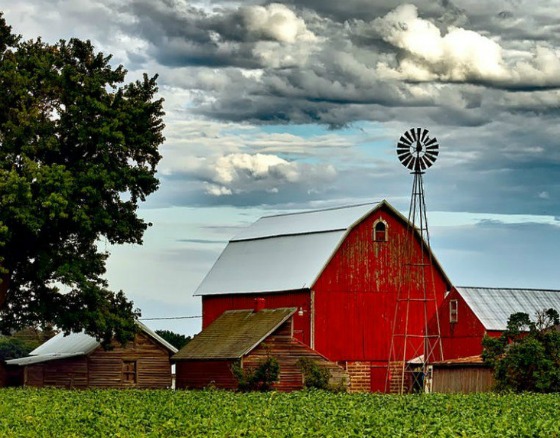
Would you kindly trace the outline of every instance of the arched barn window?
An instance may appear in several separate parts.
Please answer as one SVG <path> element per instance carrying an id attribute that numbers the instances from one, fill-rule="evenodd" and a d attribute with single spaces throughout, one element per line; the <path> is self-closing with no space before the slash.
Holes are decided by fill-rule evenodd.
<path id="1" fill-rule="evenodd" d="M 379 219 L 374 223 L 373 230 L 373 240 L 376 242 L 383 242 L 387 241 L 387 234 L 388 228 L 387 224 L 384 220 L 380 219 Z"/>

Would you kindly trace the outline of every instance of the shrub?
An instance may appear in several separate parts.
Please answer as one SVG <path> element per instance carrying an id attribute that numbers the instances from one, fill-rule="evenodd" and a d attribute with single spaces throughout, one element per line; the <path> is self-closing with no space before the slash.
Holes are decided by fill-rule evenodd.
<path id="1" fill-rule="evenodd" d="M 268 391 L 273 389 L 273 384 L 278 380 L 280 368 L 277 360 L 272 357 L 268 357 L 260 363 L 256 368 L 243 368 L 240 363 L 237 363 L 232 366 L 232 372 L 237 381 L 238 386 L 238 390 L 245 392 L 250 391 Z"/>

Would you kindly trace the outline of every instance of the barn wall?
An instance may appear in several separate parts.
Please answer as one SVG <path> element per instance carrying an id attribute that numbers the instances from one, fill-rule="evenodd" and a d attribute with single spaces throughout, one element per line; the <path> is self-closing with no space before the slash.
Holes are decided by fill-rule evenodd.
<path id="1" fill-rule="evenodd" d="M 44 364 L 36 364 L 34 365 L 25 366 L 24 373 L 24 386 L 37 387 L 44 387 Z"/>
<path id="2" fill-rule="evenodd" d="M 144 333 L 138 333 L 134 341 L 127 344 L 124 348 L 119 344 L 115 342 L 110 350 L 104 350 L 101 346 L 88 356 L 89 382 L 89 387 L 96 388 L 128 388 L 132 387 L 139 388 L 164 388 L 171 387 L 171 375 L 170 352 Z M 134 362 L 136 369 L 136 379 L 126 379 L 125 362 Z"/>
<path id="3" fill-rule="evenodd" d="M 432 392 L 443 393 L 462 393 L 485 392 L 491 391 L 494 385 L 494 381 L 493 372 L 491 368 L 481 366 L 473 367 L 438 367 L 434 366 L 433 373 Z"/>
<path id="4" fill-rule="evenodd" d="M 273 357 L 278 361 L 280 370 L 278 382 L 274 385 L 274 389 L 284 392 L 302 389 L 304 385 L 304 378 L 301 369 L 297 363 L 299 359 L 306 358 L 315 361 L 318 366 L 322 366 L 328 368 L 331 373 L 331 383 L 336 384 L 340 383 L 344 385 L 348 382 L 348 377 L 342 368 L 326 359 L 299 341 L 291 337 L 291 331 L 290 320 L 280 327 L 251 352 L 243 358 L 243 368 L 256 368 L 265 360 L 269 357 Z"/>
<path id="5" fill-rule="evenodd" d="M 428 268 L 412 269 L 407 277 L 403 277 L 403 256 L 409 247 L 406 237 L 406 225 L 388 210 L 382 208 L 367 218 L 351 231 L 314 286 L 315 296 L 315 349 L 332 360 L 354 362 L 379 362 L 388 360 L 397 295 L 401 278 L 405 278 L 411 298 L 418 298 L 421 292 L 421 269 L 426 269 L 425 278 L 427 291 L 434 283 L 438 299 L 431 302 L 428 317 L 433 316 L 448 287 L 443 275 L 433 265 L 431 273 Z M 409 312 L 409 333 L 423 333 L 423 302 L 412 302 Z M 373 242 L 373 224 L 379 217 L 388 224 L 388 242 Z M 405 308 L 399 308 L 399 328 L 403 333 Z M 413 252 L 420 262 L 421 245 L 417 240 Z M 403 351 L 398 345 L 395 351 Z"/>
<path id="6" fill-rule="evenodd" d="M 297 311 L 294 317 L 294 337 L 309 346 L 311 329 L 310 321 L 311 295 L 309 291 L 299 291 L 297 292 L 269 293 L 265 294 L 242 294 L 211 296 L 202 296 L 203 320 L 202 329 L 206 328 L 226 310 L 232 310 L 253 309 L 254 307 L 256 298 L 265 298 L 265 308 L 271 309 L 275 308 L 292 307 L 301 308 L 303 312 L 301 316 Z"/>
<path id="7" fill-rule="evenodd" d="M 482 347 L 481 342 L 486 332 L 484 327 L 457 291 L 453 289 L 444 300 L 440 308 L 439 312 L 441 336 L 445 360 L 478 355 L 482 353 Z M 457 300 L 458 304 L 457 322 L 450 322 L 450 301 Z"/>
<path id="8" fill-rule="evenodd" d="M 237 389 L 237 383 L 231 371 L 234 361 L 230 360 L 185 360 L 176 362 L 176 389 L 203 389 L 210 386 L 222 389 Z"/>

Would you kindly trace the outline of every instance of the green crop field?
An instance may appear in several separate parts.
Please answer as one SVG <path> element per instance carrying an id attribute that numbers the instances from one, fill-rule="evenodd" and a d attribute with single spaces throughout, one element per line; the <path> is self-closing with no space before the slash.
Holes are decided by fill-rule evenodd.
<path id="1" fill-rule="evenodd" d="M 336 394 L 314 391 L 305 391 L 288 394 L 276 393 L 254 393 L 242 394 L 219 391 L 162 391 L 110 390 L 96 391 L 1 389 L 0 394 L 0 437 L 49 437 L 54 438 L 94 436 L 99 437 L 111 436 L 122 437 L 152 436 L 158 437 L 197 436 L 233 437 L 241 436 L 334 437 L 358 436 L 391 437 L 560 437 L 560 395 L 498 395 L 490 394 L 468 395 L 425 395 L 395 396 L 364 394 Z"/>

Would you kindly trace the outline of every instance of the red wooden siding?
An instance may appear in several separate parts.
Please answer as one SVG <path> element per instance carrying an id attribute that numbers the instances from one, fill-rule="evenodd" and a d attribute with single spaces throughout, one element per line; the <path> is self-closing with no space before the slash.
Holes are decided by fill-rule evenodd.
<path id="1" fill-rule="evenodd" d="M 309 291 L 300 291 L 296 292 L 273 293 L 261 294 L 243 294 L 229 295 L 207 296 L 202 297 L 203 318 L 202 329 L 206 328 L 226 310 L 232 310 L 253 309 L 255 305 L 255 299 L 260 298 L 265 298 L 264 307 L 269 309 L 291 307 L 301 308 L 303 312 L 297 312 L 294 316 L 294 337 L 307 345 L 310 345 L 310 323 L 311 295 Z"/>
<path id="2" fill-rule="evenodd" d="M 482 354 L 482 347 L 481 342 L 486 331 L 484 327 L 457 291 L 453 289 L 444 300 L 440 308 L 440 325 L 444 356 L 445 360 Z M 457 322 L 450 322 L 450 301 L 457 300 Z M 496 333 L 492 332 L 488 334 L 494 336 L 498 336 L 502 333 Z M 433 326 L 434 321 L 430 322 Z"/>
<path id="3" fill-rule="evenodd" d="M 232 360 L 185 360 L 176 362 L 176 389 L 203 389 L 210 386 L 222 389 L 237 389 L 237 383 L 231 371 L 231 367 L 235 361 Z"/>
<path id="4" fill-rule="evenodd" d="M 406 226 L 389 212 L 382 209 L 367 218 L 351 231 L 314 286 L 315 296 L 315 349 L 330 359 L 337 361 L 388 361 L 397 294 L 403 269 L 403 253 L 408 247 L 406 237 Z M 438 302 L 442 301 L 445 292 L 449 287 L 442 273 L 433 265 L 433 274 L 426 269 L 426 289 L 431 290 L 433 277 Z M 423 322 L 423 303 L 417 302 L 410 308 L 409 325 L 409 332 L 420 333 Z M 388 224 L 388 238 L 386 242 L 373 242 L 373 224 L 379 217 Z M 406 284 L 413 297 L 421 292 L 416 270 Z M 428 317 L 434 316 L 437 302 L 432 302 L 434 307 L 428 311 Z M 417 257 L 421 252 L 420 243 L 416 242 L 414 250 Z M 405 312 L 400 312 L 403 320 Z"/>

